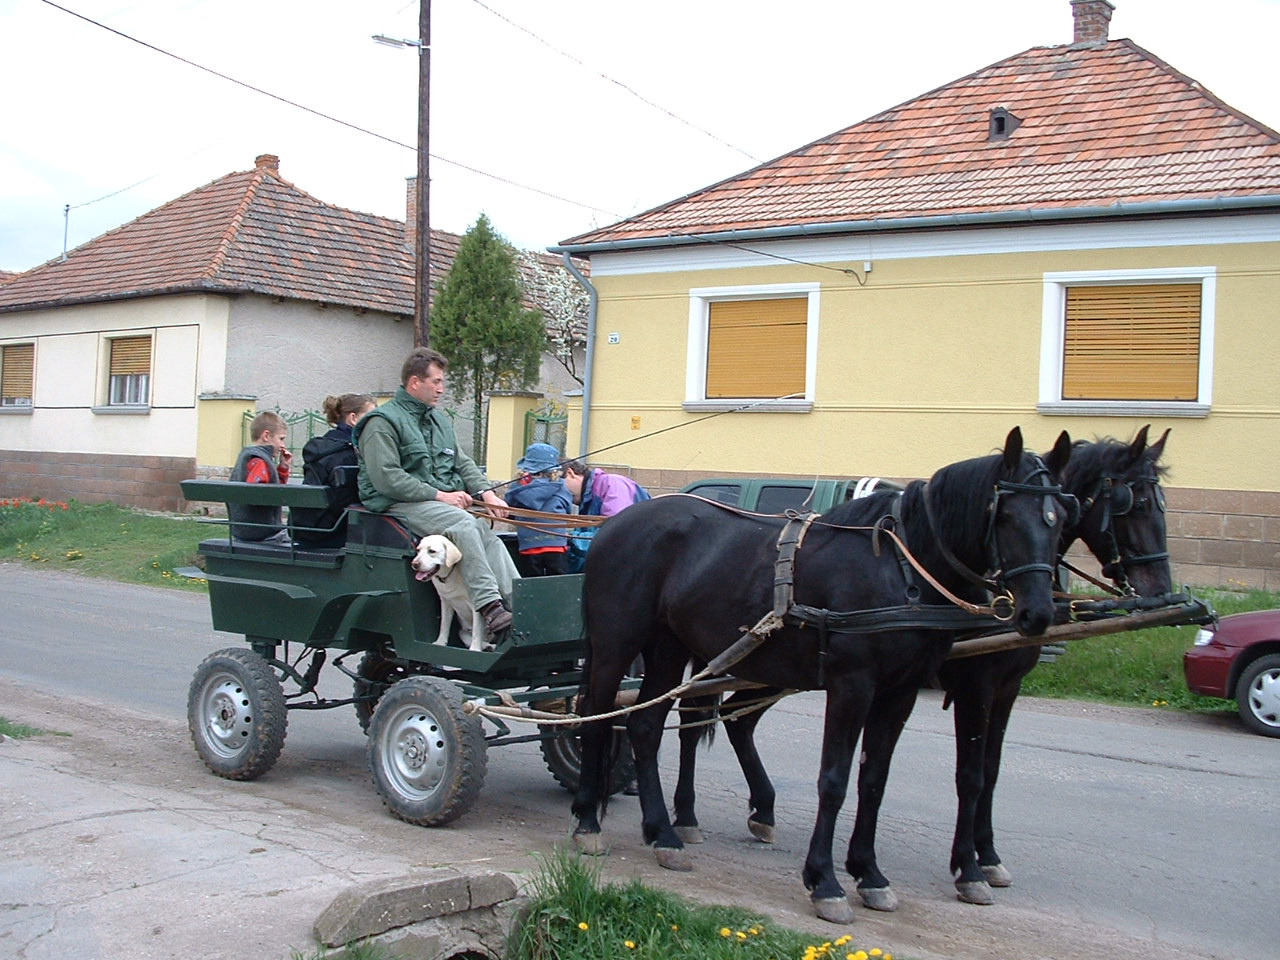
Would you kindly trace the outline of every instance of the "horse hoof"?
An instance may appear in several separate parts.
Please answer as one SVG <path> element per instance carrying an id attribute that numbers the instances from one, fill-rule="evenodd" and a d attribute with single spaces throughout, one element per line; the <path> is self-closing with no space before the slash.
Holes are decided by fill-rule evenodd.
<path id="1" fill-rule="evenodd" d="M 572 839 L 576 850 L 584 855 L 595 856 L 603 856 L 608 852 L 601 833 L 579 833 L 575 832 Z"/>
<path id="2" fill-rule="evenodd" d="M 817 917 L 829 922 L 844 925 L 848 925 L 854 923 L 854 911 L 845 897 L 837 898 L 813 898 L 812 901 Z"/>
<path id="3" fill-rule="evenodd" d="M 992 905 L 995 901 L 990 885 L 984 881 L 956 881 L 957 898 L 962 902 L 978 905 Z"/>
<path id="4" fill-rule="evenodd" d="M 899 901 L 895 893 L 891 887 L 886 886 L 881 888 L 858 888 L 857 892 L 864 906 L 870 909 L 885 912 L 893 912 L 898 909 Z"/>
<path id="5" fill-rule="evenodd" d="M 1012 885 L 1012 876 L 1009 870 L 1001 863 L 991 865 L 982 865 L 981 869 L 988 884 L 993 887 L 1008 887 Z"/>
<path id="6" fill-rule="evenodd" d="M 674 831 L 681 841 L 686 844 L 700 844 L 704 842 L 703 836 L 698 826 L 680 826 L 678 825 L 673 827 Z"/>
<path id="7" fill-rule="evenodd" d="M 693 861 L 688 852 L 680 848 L 660 847 L 655 847 L 655 856 L 659 865 L 666 869 L 681 872 L 691 872 L 693 868 Z"/>
<path id="8" fill-rule="evenodd" d="M 775 843 L 775 831 L 773 826 L 749 819 L 747 823 L 750 833 L 762 843 L 771 844 Z"/>

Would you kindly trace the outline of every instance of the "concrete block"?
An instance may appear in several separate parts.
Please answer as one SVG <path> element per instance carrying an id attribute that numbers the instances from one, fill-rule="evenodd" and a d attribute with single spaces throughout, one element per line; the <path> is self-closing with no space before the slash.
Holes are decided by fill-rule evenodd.
<path id="1" fill-rule="evenodd" d="M 487 908 L 511 899 L 516 895 L 516 887 L 511 877 L 498 873 L 465 874 L 448 867 L 419 874 L 373 881 L 352 887 L 337 896 L 315 921 L 314 932 L 317 940 L 327 946 L 334 947 L 427 920 L 458 914 L 477 908 Z"/>

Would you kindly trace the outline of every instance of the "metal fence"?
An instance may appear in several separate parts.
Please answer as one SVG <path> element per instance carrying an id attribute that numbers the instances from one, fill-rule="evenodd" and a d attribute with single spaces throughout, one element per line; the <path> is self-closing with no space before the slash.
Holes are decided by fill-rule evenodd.
<path id="1" fill-rule="evenodd" d="M 568 417 L 564 415 L 554 414 L 534 410 L 526 413 L 524 428 L 524 450 L 532 443 L 538 442 L 550 444 L 556 448 L 563 457 L 567 444 L 567 427 Z"/>
<path id="2" fill-rule="evenodd" d="M 295 459 L 297 476 L 301 477 L 302 461 L 302 449 L 308 440 L 315 436 L 322 435 L 331 428 L 323 412 L 307 411 L 299 413 L 289 413 L 279 410 L 275 410 L 284 420 L 288 428 L 288 447 Z M 242 447 L 250 445 L 252 441 L 250 434 L 250 426 L 258 412 L 245 411 L 242 419 L 241 432 Z"/>

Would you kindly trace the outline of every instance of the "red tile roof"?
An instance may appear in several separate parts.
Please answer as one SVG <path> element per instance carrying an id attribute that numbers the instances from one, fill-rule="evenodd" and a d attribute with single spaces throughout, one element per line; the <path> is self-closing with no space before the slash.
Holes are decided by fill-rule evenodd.
<path id="1" fill-rule="evenodd" d="M 253 171 L 231 173 L 147 213 L 71 251 L 66 260 L 56 259 L 19 275 L 0 287 L 0 312 L 148 295 L 184 292 L 252 293 L 413 315 L 413 249 L 405 243 L 405 224 L 393 219 L 355 212 L 323 203 L 279 177 L 277 158 L 264 154 Z M 433 276 L 446 271 L 459 242 L 455 235 L 433 232 L 433 254 L 440 247 L 440 261 L 433 264 Z"/>
<path id="2" fill-rule="evenodd" d="M 999 62 L 741 174 L 618 223 L 563 241 L 568 246 L 730 231 L 963 214 L 1053 210 L 1194 199 L 1280 195 L 1280 134 L 1225 104 L 1195 82 L 1131 41 L 1121 39 L 1093 45 L 1038 47 Z M 1021 122 L 1007 139 L 989 139 L 990 112 L 1003 106 Z"/>

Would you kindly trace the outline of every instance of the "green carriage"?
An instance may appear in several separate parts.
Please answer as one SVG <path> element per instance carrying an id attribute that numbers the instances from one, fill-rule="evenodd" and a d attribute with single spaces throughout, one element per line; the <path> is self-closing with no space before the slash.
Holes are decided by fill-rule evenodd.
<path id="1" fill-rule="evenodd" d="M 241 541 L 228 532 L 200 543 L 205 569 L 187 568 L 180 573 L 207 581 L 214 629 L 244 635 L 248 647 L 220 649 L 200 663 L 188 692 L 188 721 L 196 751 L 214 774 L 246 781 L 268 772 L 283 749 L 289 711 L 352 706 L 369 739 L 368 758 L 375 785 L 393 815 L 426 826 L 445 824 L 469 810 L 483 784 L 489 747 L 536 740 L 557 783 L 576 790 L 579 766 L 575 726 L 556 722 L 555 714 L 571 714 L 585 645 L 581 608 L 582 575 L 519 579 L 512 597 L 513 625 L 492 651 L 471 651 L 460 641 L 458 623 L 448 644 L 437 643 L 441 614 L 437 591 L 413 576 L 414 538 L 396 518 L 349 508 L 342 546 Z M 181 484 L 187 501 L 276 506 L 304 510 L 328 505 L 328 487 L 188 480 Z M 534 732 L 517 734 L 487 707 L 515 707 L 543 718 Z M 316 686 L 325 667 L 344 673 L 352 683 L 351 697 L 323 697 Z M 631 777 L 630 750 L 620 741 L 610 785 L 619 790 Z M 515 535 L 501 535 L 513 551 Z"/>

